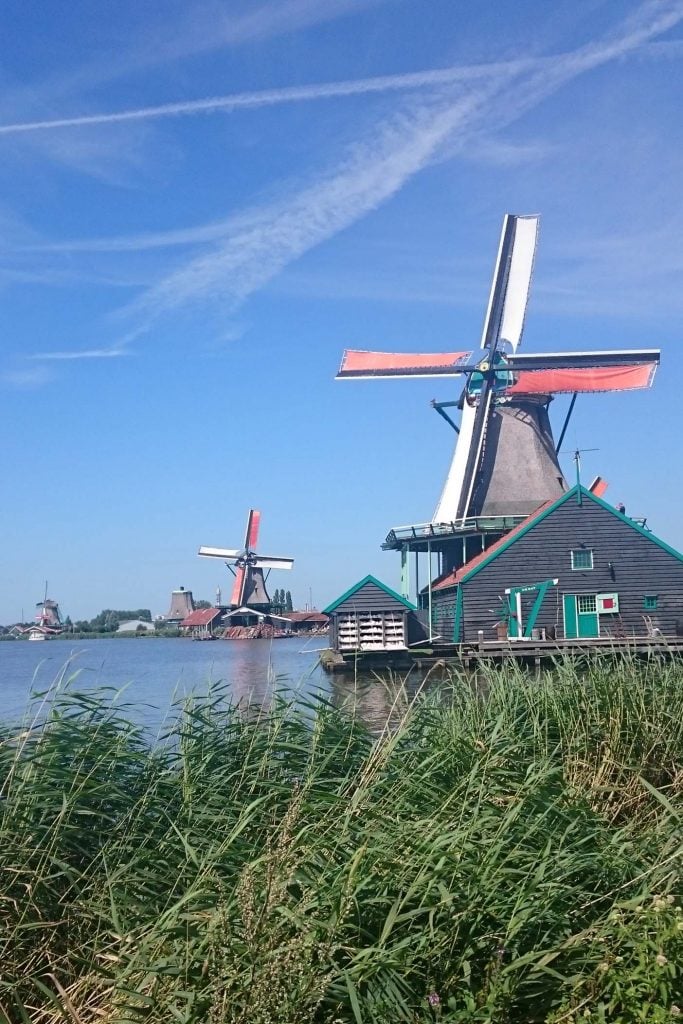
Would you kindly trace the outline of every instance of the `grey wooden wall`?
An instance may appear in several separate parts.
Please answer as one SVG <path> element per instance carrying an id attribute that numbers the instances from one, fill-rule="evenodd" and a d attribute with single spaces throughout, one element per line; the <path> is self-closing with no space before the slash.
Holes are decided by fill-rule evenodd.
<path id="1" fill-rule="evenodd" d="M 557 631 L 558 638 L 563 636 L 562 594 L 619 593 L 619 616 L 600 615 L 602 635 L 624 630 L 627 635 L 647 635 L 644 616 L 649 616 L 667 636 L 683 632 L 683 561 L 585 495 L 580 506 L 572 496 L 463 585 L 463 618 L 461 640 L 476 640 L 478 630 L 483 629 L 486 639 L 493 639 L 498 609 L 506 588 L 533 584 L 549 578 L 559 578 L 558 586 L 547 591 L 536 625 Z M 433 594 L 435 623 L 443 621 L 444 630 L 452 637 L 454 589 Z M 594 569 L 590 570 L 571 570 L 571 550 L 582 547 L 592 549 Z M 658 608 L 652 612 L 643 607 L 644 595 L 658 595 Z M 535 595 L 524 598 L 523 614 L 527 616 Z"/>

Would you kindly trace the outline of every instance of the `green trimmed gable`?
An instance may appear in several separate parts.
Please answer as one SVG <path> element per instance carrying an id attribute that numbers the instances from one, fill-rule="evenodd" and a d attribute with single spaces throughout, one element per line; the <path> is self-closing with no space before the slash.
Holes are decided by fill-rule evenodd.
<path id="1" fill-rule="evenodd" d="M 613 516 L 683 563 L 683 555 L 665 542 L 599 497 L 580 485 L 575 485 L 548 507 L 537 513 L 532 513 L 527 522 L 514 532 L 514 535 L 494 547 L 488 556 L 482 559 L 470 572 L 466 572 L 461 578 L 460 583 L 468 582 L 545 519 L 552 515 L 558 508 L 572 500 L 578 501 L 579 492 L 582 502 L 587 499 L 609 512 Z"/>
<path id="2" fill-rule="evenodd" d="M 375 577 L 369 574 L 350 588 L 343 594 L 324 609 L 323 614 L 330 615 L 341 605 L 369 584 L 371 584 L 383 591 L 387 596 L 398 602 L 406 608 L 412 611 L 417 610 L 416 606 L 390 588 Z"/>

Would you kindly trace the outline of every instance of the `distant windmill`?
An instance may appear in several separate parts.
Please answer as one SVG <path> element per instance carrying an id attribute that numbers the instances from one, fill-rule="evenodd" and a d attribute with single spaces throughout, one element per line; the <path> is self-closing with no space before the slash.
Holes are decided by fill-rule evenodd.
<path id="1" fill-rule="evenodd" d="M 48 598 L 48 583 L 46 580 L 45 585 L 44 597 L 42 601 L 37 603 L 35 619 L 39 626 L 58 630 L 62 628 L 62 624 L 58 604 L 54 601 Z"/>
<path id="2" fill-rule="evenodd" d="M 259 511 L 252 508 L 249 512 L 244 543 L 242 549 L 232 549 L 201 546 L 198 552 L 200 556 L 223 559 L 235 578 L 230 603 L 231 608 L 255 608 L 262 611 L 271 605 L 270 599 L 266 589 L 266 580 L 270 569 L 292 569 L 293 559 L 287 557 L 258 555 L 256 551 L 261 515 Z M 263 570 L 268 570 L 265 578 Z"/>

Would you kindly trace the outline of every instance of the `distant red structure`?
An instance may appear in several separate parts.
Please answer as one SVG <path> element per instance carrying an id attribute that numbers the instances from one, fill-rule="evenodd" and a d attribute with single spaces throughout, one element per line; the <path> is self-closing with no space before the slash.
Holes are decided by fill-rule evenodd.
<path id="1" fill-rule="evenodd" d="M 213 631 L 222 614 L 220 609 L 212 607 L 204 609 L 197 609 L 193 611 L 180 622 L 179 627 L 183 633 L 190 635 L 194 638 L 203 639 L 214 635 Z"/>

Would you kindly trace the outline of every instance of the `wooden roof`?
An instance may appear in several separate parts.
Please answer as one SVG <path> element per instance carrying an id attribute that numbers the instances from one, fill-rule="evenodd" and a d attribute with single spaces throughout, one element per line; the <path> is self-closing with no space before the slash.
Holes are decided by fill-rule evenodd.
<path id="1" fill-rule="evenodd" d="M 397 593 L 372 575 L 369 574 L 350 588 L 342 595 L 323 610 L 323 614 L 330 615 L 341 605 L 352 598 L 356 594 L 369 584 L 381 590 L 393 602 L 398 602 L 406 608 L 410 610 L 416 610 L 415 605 Z"/>
<path id="2" fill-rule="evenodd" d="M 213 607 L 206 609 L 197 609 L 179 623 L 181 628 L 207 625 L 214 621 L 216 617 L 221 615 L 221 610 Z"/>

